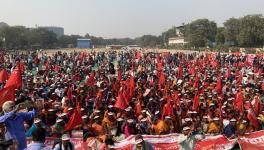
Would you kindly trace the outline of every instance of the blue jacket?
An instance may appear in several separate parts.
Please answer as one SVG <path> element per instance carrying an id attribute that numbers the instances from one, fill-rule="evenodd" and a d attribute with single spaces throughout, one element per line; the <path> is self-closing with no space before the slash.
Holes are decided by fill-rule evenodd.
<path id="1" fill-rule="evenodd" d="M 18 150 L 22 150 L 26 148 L 27 146 L 26 142 L 26 138 L 24 126 L 24 121 L 30 120 L 34 118 L 37 114 L 37 112 L 34 108 L 32 111 L 26 112 L 19 112 L 15 113 L 13 112 L 5 113 L 4 115 L 0 116 L 0 123 L 2 123 L 4 122 L 7 129 L 7 134 L 9 134 L 11 136 L 10 139 L 14 139 L 18 141 Z"/>

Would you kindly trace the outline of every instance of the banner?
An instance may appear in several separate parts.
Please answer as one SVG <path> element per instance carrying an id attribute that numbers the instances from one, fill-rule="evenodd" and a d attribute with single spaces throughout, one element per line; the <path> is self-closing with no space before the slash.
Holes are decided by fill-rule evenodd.
<path id="1" fill-rule="evenodd" d="M 238 139 L 231 139 L 231 140 L 222 135 L 213 136 L 209 135 L 205 135 L 205 139 L 198 141 L 196 141 L 195 145 L 194 150 L 229 150 L 233 148 L 237 141 L 240 145 L 241 149 L 246 149 L 255 150 L 264 149 L 264 130 L 260 131 L 254 132 L 247 134 L 243 136 L 239 136 Z M 181 134 L 173 133 L 175 134 L 161 135 L 143 135 L 145 141 L 149 142 L 153 147 L 156 150 L 179 150 L 180 146 L 178 141 Z M 95 138 L 91 138 L 91 140 L 84 143 L 81 138 L 72 138 L 71 141 L 75 146 L 76 150 L 86 150 L 93 149 L 93 147 L 98 147 L 96 148 L 100 149 L 104 147 L 102 143 Z M 116 150 L 131 150 L 133 147 L 135 142 L 134 138 L 136 136 L 132 135 L 127 138 L 119 142 L 117 142 L 112 146 L 110 147 Z M 46 138 L 46 142 L 45 144 L 50 147 L 54 146 L 54 142 L 59 139 L 55 138 L 48 137 Z M 31 137 L 27 139 L 29 145 L 32 141 Z M 76 134 L 79 135 L 78 131 Z"/>
<path id="2" fill-rule="evenodd" d="M 213 150 L 211 149 L 218 150 L 228 150 L 233 148 L 236 142 L 236 140 L 230 140 L 225 137 L 226 136 L 220 135 L 216 135 L 218 136 L 207 136 L 204 140 L 198 141 L 195 143 L 195 150 Z"/>
<path id="3" fill-rule="evenodd" d="M 264 130 L 260 130 L 262 131 L 252 132 L 254 133 L 245 134 L 244 136 L 240 136 L 238 139 L 238 142 L 240 146 L 243 150 L 245 149 L 256 150 L 264 149 Z"/>

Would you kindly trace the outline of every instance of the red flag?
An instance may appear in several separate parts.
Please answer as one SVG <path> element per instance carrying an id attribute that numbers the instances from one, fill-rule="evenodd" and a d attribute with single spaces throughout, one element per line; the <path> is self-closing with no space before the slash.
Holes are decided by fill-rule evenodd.
<path id="1" fill-rule="evenodd" d="M 92 71 L 89 77 L 88 81 L 88 85 L 92 87 L 93 85 L 94 87 L 94 84 L 95 80 L 94 82 L 95 73 L 96 72 Z"/>
<path id="2" fill-rule="evenodd" d="M 236 81 L 237 85 L 240 85 L 242 81 L 242 73 L 238 72 L 239 76 L 238 74 L 237 83 Z"/>
<path id="3" fill-rule="evenodd" d="M 162 65 L 163 67 L 162 62 L 159 63 L 157 63 L 157 70 L 160 71 L 162 70 Z"/>
<path id="4" fill-rule="evenodd" d="M 131 74 L 129 86 L 131 87 L 129 87 L 130 91 L 130 95 L 131 97 L 135 95 L 135 83 L 134 78 Z"/>
<path id="5" fill-rule="evenodd" d="M 140 116 L 142 108 L 141 107 L 141 102 L 139 100 L 136 104 L 135 109 L 135 113 L 137 117 Z"/>
<path id="6" fill-rule="evenodd" d="M 65 131 L 71 130 L 77 126 L 81 124 L 82 124 L 82 119 L 81 112 L 79 104 L 77 104 L 77 106 L 74 111 L 72 115 L 71 116 L 69 121 L 65 127 Z"/>
<path id="7" fill-rule="evenodd" d="M 250 121 L 254 127 L 258 129 L 259 128 L 259 124 L 255 114 L 253 110 L 252 109 L 251 107 L 248 111 L 247 117 Z"/>
<path id="8" fill-rule="evenodd" d="M 15 99 L 15 90 L 14 86 L 10 86 L 5 88 L 4 88 L 0 90 L 0 106 L 2 106 L 4 102 L 9 101 L 14 101 Z"/>
<path id="9" fill-rule="evenodd" d="M 45 63 L 45 69 L 46 71 L 49 70 L 50 66 L 49 68 L 49 64 L 47 60 Z"/>
<path id="10" fill-rule="evenodd" d="M 164 105 L 162 114 L 162 118 L 163 120 L 165 116 L 172 116 L 173 119 L 175 117 L 173 111 L 173 109 L 171 105 L 171 101 L 170 98 L 167 98 L 167 103 L 168 104 Z"/>
<path id="11" fill-rule="evenodd" d="M 2 69 L 0 72 L 0 83 L 1 83 L 5 82 L 8 78 L 8 74 L 6 70 L 7 69 Z"/>
<path id="12" fill-rule="evenodd" d="M 177 92 L 174 92 L 173 95 L 173 97 L 175 101 L 176 106 L 180 106 L 180 100 Z"/>
<path id="13" fill-rule="evenodd" d="M 195 77 L 195 81 L 193 85 L 194 88 L 198 88 L 199 87 L 199 83 L 198 72 Z"/>
<path id="14" fill-rule="evenodd" d="M 60 70 L 60 67 L 57 65 L 54 66 L 54 71 L 57 72 Z"/>
<path id="15" fill-rule="evenodd" d="M 10 76 L 5 85 L 5 88 L 10 86 L 14 86 L 14 88 L 19 89 L 22 87 L 22 78 L 20 68 L 18 65 L 13 71 Z"/>
<path id="16" fill-rule="evenodd" d="M 119 69 L 117 79 L 119 81 L 121 81 L 122 77 L 122 69 Z"/>
<path id="17" fill-rule="evenodd" d="M 118 94 L 118 97 L 116 102 L 115 103 L 114 107 L 118 108 L 122 110 L 126 109 L 128 105 L 125 100 L 124 97 L 123 92 L 122 94 L 122 90 L 120 90 Z"/>
<path id="18" fill-rule="evenodd" d="M 176 78 L 181 79 L 183 76 L 183 68 L 180 66 L 178 69 L 178 77 Z"/>
<path id="19" fill-rule="evenodd" d="M 217 82 L 216 88 L 216 92 L 220 94 L 221 92 L 222 94 L 222 81 L 220 80 L 222 80 L 220 76 Z"/>
<path id="20" fill-rule="evenodd" d="M 237 92 L 236 98 L 237 99 L 235 99 L 233 104 L 236 109 L 238 109 L 242 114 L 243 112 L 243 100 L 244 98 L 243 93 L 241 90 L 238 94 Z"/>
<path id="21" fill-rule="evenodd" d="M 161 72 L 159 80 L 160 87 L 161 89 L 161 86 L 165 83 L 166 79 L 165 74 L 162 72 Z"/>
<path id="22" fill-rule="evenodd" d="M 229 78 L 230 78 L 231 74 L 231 70 L 229 66 L 226 77 Z"/>
<path id="23" fill-rule="evenodd" d="M 193 109 L 194 111 L 198 111 L 198 109 L 200 102 L 198 90 L 195 94 L 193 102 Z"/>
<path id="24" fill-rule="evenodd" d="M 71 101 L 72 99 L 72 92 L 70 87 L 69 85 L 67 92 L 67 96 Z"/>
<path id="25" fill-rule="evenodd" d="M 258 115 L 260 111 L 260 105 L 261 107 L 260 99 L 258 95 L 257 94 L 254 98 L 255 102 L 254 109 L 255 114 Z"/>

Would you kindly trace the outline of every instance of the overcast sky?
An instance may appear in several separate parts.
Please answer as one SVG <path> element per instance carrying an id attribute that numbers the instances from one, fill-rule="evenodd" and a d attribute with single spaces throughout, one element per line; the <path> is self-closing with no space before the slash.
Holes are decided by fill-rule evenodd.
<path id="1" fill-rule="evenodd" d="M 173 26 L 177 26 L 183 23 L 187 23 L 195 19 L 206 18 L 216 21 L 220 26 L 227 19 L 231 17 L 240 17 L 249 14 L 264 14 L 264 0 L 0 0 L 0 22 L 5 22 L 11 25 L 23 25 L 28 27 L 43 26 L 59 26 L 64 27 L 65 34 L 77 34 L 84 35 L 88 32 L 90 35 L 101 36 L 107 38 L 137 37 L 146 34 L 150 34 L 157 35 Z"/>

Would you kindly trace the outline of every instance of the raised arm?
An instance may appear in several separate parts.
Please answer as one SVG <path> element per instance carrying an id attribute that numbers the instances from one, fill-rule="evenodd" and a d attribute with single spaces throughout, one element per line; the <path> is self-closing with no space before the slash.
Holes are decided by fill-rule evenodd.
<path id="1" fill-rule="evenodd" d="M 21 117 L 22 115 L 23 120 L 24 120 L 27 121 L 25 120 L 30 120 L 34 118 L 34 117 L 38 115 L 37 109 L 34 108 L 32 111 L 20 113 Z"/>
<path id="2" fill-rule="evenodd" d="M 0 123 L 2 123 L 6 121 L 6 119 L 7 119 L 13 115 L 14 113 L 15 112 L 11 112 L 7 113 L 3 114 L 5 115 L 0 116 Z"/>

